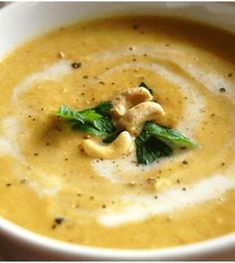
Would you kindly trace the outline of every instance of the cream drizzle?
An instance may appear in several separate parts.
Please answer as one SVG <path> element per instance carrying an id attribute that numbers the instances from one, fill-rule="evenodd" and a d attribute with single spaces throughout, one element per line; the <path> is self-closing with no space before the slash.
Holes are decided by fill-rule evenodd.
<path id="1" fill-rule="evenodd" d="M 98 219 L 101 224 L 109 227 L 113 227 L 132 222 L 141 221 L 145 220 L 146 218 L 158 215 L 174 213 L 177 210 L 182 209 L 204 202 L 214 199 L 218 198 L 222 195 L 227 191 L 235 187 L 235 177 L 230 178 L 222 175 L 214 175 L 212 177 L 198 181 L 192 186 L 187 188 L 187 191 L 182 191 L 182 188 L 174 188 L 162 193 L 158 194 L 158 198 L 154 200 L 154 195 L 143 195 L 139 196 L 135 195 L 130 196 L 126 195 L 122 196 L 121 199 L 124 203 L 122 207 L 118 211 L 114 209 L 108 209 L 100 215 Z"/>
<path id="2" fill-rule="evenodd" d="M 18 104 L 18 100 L 20 95 L 34 86 L 32 85 L 43 80 L 47 80 L 58 81 L 64 76 L 72 72 L 71 66 L 71 62 L 67 60 L 61 60 L 61 61 L 50 66 L 43 68 L 42 70 L 31 75 L 17 85 L 14 89 L 14 91 L 12 97 L 12 103 L 14 104 Z"/>
<path id="3" fill-rule="evenodd" d="M 4 155 L 7 154 L 19 160 L 23 161 L 25 160 L 24 158 L 17 142 L 17 136 L 19 128 L 19 124 L 15 117 L 9 117 L 3 119 L 1 125 L 2 123 L 4 134 L 4 136 L 0 137 L 0 155 Z"/>

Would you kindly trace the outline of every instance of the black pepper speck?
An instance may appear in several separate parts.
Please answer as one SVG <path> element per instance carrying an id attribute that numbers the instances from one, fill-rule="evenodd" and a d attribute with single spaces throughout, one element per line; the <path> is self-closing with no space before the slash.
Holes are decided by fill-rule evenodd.
<path id="1" fill-rule="evenodd" d="M 222 93 L 226 92 L 226 89 L 225 88 L 221 88 L 218 90 Z"/>
<path id="2" fill-rule="evenodd" d="M 76 69 L 80 68 L 82 64 L 79 62 L 75 62 L 71 64 L 72 68 Z"/>
<path id="3" fill-rule="evenodd" d="M 56 224 L 60 225 L 65 219 L 62 217 L 56 217 L 54 221 Z"/>

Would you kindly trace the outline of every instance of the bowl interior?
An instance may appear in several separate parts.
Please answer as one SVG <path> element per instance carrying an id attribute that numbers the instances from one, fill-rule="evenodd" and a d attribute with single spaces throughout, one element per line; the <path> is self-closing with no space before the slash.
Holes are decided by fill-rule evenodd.
<path id="1" fill-rule="evenodd" d="M 21 43 L 31 38 L 65 24 L 69 24 L 78 21 L 94 17 L 115 14 L 148 14 L 162 16 L 172 16 L 182 18 L 191 19 L 211 24 L 235 32 L 234 12 L 235 6 L 233 5 L 218 3 L 145 3 L 141 2 L 135 3 L 92 3 L 86 2 L 82 3 L 70 2 L 60 2 L 56 3 L 50 2 L 39 3 L 36 2 L 18 3 L 8 6 L 1 10 L 0 17 L 1 24 L 0 29 L 1 44 L 0 49 L 0 59 L 8 52 Z"/>

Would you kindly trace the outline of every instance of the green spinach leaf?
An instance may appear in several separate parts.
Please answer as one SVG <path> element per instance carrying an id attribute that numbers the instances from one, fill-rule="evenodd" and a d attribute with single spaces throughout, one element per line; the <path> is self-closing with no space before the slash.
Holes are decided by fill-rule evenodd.
<path id="1" fill-rule="evenodd" d="M 164 127 L 158 125 L 152 122 L 147 122 L 145 125 L 144 129 L 152 136 L 153 136 L 164 142 L 173 146 L 184 147 L 197 147 L 198 145 L 193 141 L 189 138 L 183 135 L 178 131 L 177 130 Z"/>
<path id="2" fill-rule="evenodd" d="M 172 148 L 165 143 L 148 133 L 148 130 L 144 128 L 140 135 L 136 137 L 135 141 L 136 147 L 136 154 L 137 160 L 139 164 L 145 164 L 145 165 L 153 162 L 158 159 L 162 157 L 171 155 L 173 152 Z"/>
<path id="3" fill-rule="evenodd" d="M 110 116 L 109 112 L 112 107 L 112 105 L 110 101 L 104 101 L 95 107 L 87 109 L 80 111 L 74 111 L 69 108 L 65 106 L 61 106 L 55 114 L 56 115 L 62 117 L 66 120 L 73 122 L 73 129 L 88 133 L 88 134 L 98 136 L 104 137 L 107 136 L 115 131 L 115 127 L 112 121 L 111 114 Z"/>
<path id="4" fill-rule="evenodd" d="M 138 163 L 143 164 L 149 164 L 162 157 L 168 156 L 173 154 L 173 147 L 194 147 L 199 146 L 195 142 L 183 135 L 176 130 L 160 126 L 152 122 L 146 122 L 144 127 L 141 133 L 137 136 L 135 140 L 136 148 L 136 155 Z"/>
<path id="5" fill-rule="evenodd" d="M 62 105 L 54 114 L 57 116 L 61 117 L 69 121 L 77 121 L 81 123 L 85 123 L 84 122 L 82 115 L 78 112 L 76 112 L 72 110 L 66 106 Z"/>

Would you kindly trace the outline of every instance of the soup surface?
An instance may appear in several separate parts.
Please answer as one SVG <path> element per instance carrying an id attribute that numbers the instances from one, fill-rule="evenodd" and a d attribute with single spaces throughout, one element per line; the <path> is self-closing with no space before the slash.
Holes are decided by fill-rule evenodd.
<path id="1" fill-rule="evenodd" d="M 151 248 L 175 246 L 212 238 L 235 230 L 235 147 L 234 135 L 235 125 L 235 39 L 233 35 L 207 26 L 189 22 L 153 17 L 114 17 L 82 22 L 73 26 L 64 27 L 28 42 L 7 56 L 0 64 L 0 212 L 1 216 L 37 233 L 69 242 L 92 246 L 120 248 Z M 92 158 L 80 151 L 79 146 L 84 139 L 85 134 L 75 131 L 65 122 L 51 114 L 63 104 L 78 110 L 93 106 L 129 88 L 138 87 L 140 82 L 145 82 L 153 91 L 155 97 L 175 124 L 175 128 L 202 145 L 194 150 L 182 149 L 175 151 L 173 155 L 148 165 L 137 165 L 135 153 L 117 159 L 105 160 Z M 72 63 L 78 63 L 80 67 L 72 67 Z"/>

